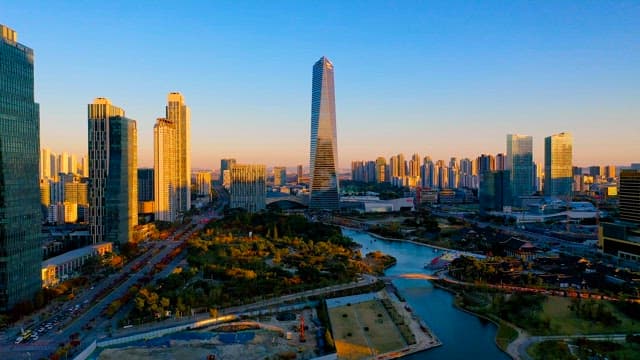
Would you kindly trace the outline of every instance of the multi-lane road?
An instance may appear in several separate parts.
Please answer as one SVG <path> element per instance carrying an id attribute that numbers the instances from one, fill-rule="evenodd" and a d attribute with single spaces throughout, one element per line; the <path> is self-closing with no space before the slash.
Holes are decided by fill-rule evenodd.
<path id="1" fill-rule="evenodd" d="M 195 232 L 204 227 L 208 220 L 216 216 L 215 212 L 210 212 L 204 215 L 194 217 L 191 223 L 180 226 L 174 233 L 180 235 L 176 240 L 172 237 L 151 243 L 146 252 L 127 264 L 120 270 L 89 289 L 82 291 L 73 299 L 56 308 L 57 312 L 49 318 L 34 323 L 29 329 L 38 335 L 37 341 L 32 339 L 20 344 L 14 344 L 15 337 L 19 336 L 22 329 L 17 327 L 7 330 L 3 339 L 0 339 L 0 359 L 26 359 L 47 357 L 57 349 L 61 343 L 67 343 L 72 335 L 76 335 L 81 344 L 76 348 L 82 348 L 94 340 L 107 336 L 113 330 L 113 324 L 124 316 L 124 306 L 110 318 L 103 316 L 103 311 L 112 303 L 123 296 L 134 285 L 141 281 L 149 283 L 167 275 L 184 257 L 178 256 L 169 263 L 163 271 L 155 273 L 151 279 L 142 279 L 170 253 L 179 246 Z M 101 298 L 96 298 L 99 294 L 103 294 Z"/>

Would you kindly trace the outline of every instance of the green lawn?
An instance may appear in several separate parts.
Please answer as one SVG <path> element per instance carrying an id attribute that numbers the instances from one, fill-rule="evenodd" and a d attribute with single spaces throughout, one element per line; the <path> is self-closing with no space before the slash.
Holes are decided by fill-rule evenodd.
<path id="1" fill-rule="evenodd" d="M 570 353 L 567 343 L 563 341 L 545 341 L 534 344 L 527 349 L 527 353 L 535 360 L 576 360 L 577 358 Z"/>
<path id="2" fill-rule="evenodd" d="M 576 314 L 569 309 L 572 299 L 552 296 L 547 299 L 543 306 L 543 312 L 542 316 L 550 320 L 551 333 L 562 335 L 613 333 L 617 333 L 640 332 L 640 323 L 631 319 L 619 311 L 610 303 L 605 301 L 604 303 L 607 309 L 613 313 L 621 322 L 618 326 L 607 326 L 601 323 L 590 321 L 576 317 Z"/>
<path id="3" fill-rule="evenodd" d="M 507 324 L 503 322 L 498 328 L 496 336 L 496 341 L 499 347 L 505 351 L 508 345 L 518 337 L 518 332 L 514 328 Z"/>

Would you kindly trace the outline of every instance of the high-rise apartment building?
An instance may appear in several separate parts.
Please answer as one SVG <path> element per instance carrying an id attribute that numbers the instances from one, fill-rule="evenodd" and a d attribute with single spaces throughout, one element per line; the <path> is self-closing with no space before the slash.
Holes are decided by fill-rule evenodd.
<path id="1" fill-rule="evenodd" d="M 282 186 L 286 185 L 287 182 L 286 167 L 280 166 L 282 167 L 275 167 L 273 168 L 274 180 L 274 185 L 277 186 Z"/>
<path id="2" fill-rule="evenodd" d="M 178 205 L 178 171 L 177 132 L 177 127 L 175 122 L 171 122 L 164 118 L 158 118 L 154 127 L 154 208 L 155 220 L 172 222 L 176 220 L 179 212 Z"/>
<path id="3" fill-rule="evenodd" d="M 212 182 L 211 172 L 207 171 L 199 171 L 195 173 L 196 195 L 202 197 L 211 197 L 211 180 Z"/>
<path id="4" fill-rule="evenodd" d="M 250 212 L 257 212 L 265 209 L 266 205 L 266 165 L 254 165 L 234 164 L 229 171 L 231 175 L 230 196 L 230 208 L 243 208 Z"/>
<path id="5" fill-rule="evenodd" d="M 571 199 L 573 178 L 572 161 L 572 149 L 573 139 L 571 134 L 563 132 L 545 138 L 545 165 L 544 188 L 544 195 L 559 197 L 569 200 Z"/>
<path id="6" fill-rule="evenodd" d="M 8 311 L 21 301 L 31 300 L 41 286 L 41 271 L 42 251 L 40 237 L 41 205 L 39 179 L 39 160 L 40 156 L 39 131 L 39 106 L 34 99 L 34 55 L 33 50 L 17 42 L 17 33 L 4 25 L 0 25 L 0 312 Z"/>
<path id="7" fill-rule="evenodd" d="M 51 152 L 50 150 L 46 148 L 42 148 L 41 150 L 40 165 L 40 178 L 43 179 L 47 179 L 51 178 Z"/>
<path id="8" fill-rule="evenodd" d="M 497 153 L 495 157 L 495 169 L 496 171 L 500 171 L 505 170 L 506 162 L 506 157 L 504 153 Z"/>
<path id="9" fill-rule="evenodd" d="M 93 103 L 88 105 L 88 139 L 89 161 L 89 224 L 91 240 L 94 244 L 106 241 L 123 244 L 129 241 L 132 237 L 133 228 L 137 223 L 137 207 L 138 203 L 137 188 L 137 130 L 135 121 L 126 117 L 124 110 L 111 104 L 107 98 L 96 98 Z"/>
<path id="10" fill-rule="evenodd" d="M 337 166 L 338 162 L 336 124 L 335 96 L 334 83 L 334 66 L 326 57 L 322 57 L 313 67 L 311 119 L 310 160 L 310 200 L 309 205 L 310 209 L 339 210 L 339 187 Z"/>
<path id="11" fill-rule="evenodd" d="M 236 163 L 236 159 L 230 158 L 226 158 L 228 159 L 221 159 L 220 172 L 220 181 L 223 185 L 228 186 L 228 184 L 224 184 L 224 172 L 230 170 L 232 166 Z"/>
<path id="12" fill-rule="evenodd" d="M 297 168 L 297 176 L 296 181 L 298 184 L 302 183 L 303 171 L 303 167 L 302 165 L 298 165 Z"/>
<path id="13" fill-rule="evenodd" d="M 377 183 L 387 182 L 388 180 L 386 176 L 386 161 L 384 157 L 378 157 L 375 162 L 375 178 Z"/>
<path id="14" fill-rule="evenodd" d="M 88 197 L 88 186 L 86 182 L 81 182 L 76 177 L 73 181 L 64 183 L 64 202 L 72 203 L 78 205 L 89 206 Z"/>
<path id="15" fill-rule="evenodd" d="M 190 141 L 190 109 L 185 103 L 183 95 L 178 92 L 171 92 L 168 96 L 168 104 L 166 108 L 166 120 L 174 124 L 176 128 L 176 141 L 175 149 L 176 153 L 177 183 L 176 194 L 177 192 L 177 199 L 176 210 L 181 213 L 188 211 L 191 207 L 191 164 Z"/>
<path id="16" fill-rule="evenodd" d="M 619 199 L 619 208 L 620 218 L 623 220 L 633 222 L 640 224 L 640 170 L 630 169 L 628 170 L 622 170 L 620 174 L 619 187 L 619 191 L 618 195 Z"/>
<path id="17" fill-rule="evenodd" d="M 520 196 L 528 196 L 534 193 L 533 182 L 533 140 L 531 136 L 512 134 L 507 134 L 507 151 L 504 168 L 510 172 L 511 181 L 512 199 L 513 205 L 520 206 Z"/>

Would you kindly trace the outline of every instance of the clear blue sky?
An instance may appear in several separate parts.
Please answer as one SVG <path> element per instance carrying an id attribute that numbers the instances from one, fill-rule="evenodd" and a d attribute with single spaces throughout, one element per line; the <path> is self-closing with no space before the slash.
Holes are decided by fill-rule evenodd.
<path id="1" fill-rule="evenodd" d="M 218 168 L 220 157 L 235 157 L 242 162 L 262 162 L 270 165 L 308 164 L 312 64 L 325 54 L 335 63 L 335 74 L 340 163 L 344 168 L 353 160 L 415 152 L 435 158 L 474 157 L 480 153 L 504 152 L 507 132 L 534 135 L 535 159 L 543 160 L 543 137 L 565 130 L 574 133 L 574 162 L 578 165 L 640 163 L 640 1 L 460 1 L 406 1 L 388 2 L 366 1 L 198 1 L 26 1 L 0 0 L 0 22 L 17 30 L 20 42 L 36 50 L 36 97 L 41 106 L 41 144 L 54 150 L 86 153 L 86 104 L 98 96 L 108 97 L 138 121 L 140 166 L 152 166 L 152 129 L 156 118 L 163 116 L 168 91 L 181 91 L 192 109 L 192 154 L 194 167 Z"/>

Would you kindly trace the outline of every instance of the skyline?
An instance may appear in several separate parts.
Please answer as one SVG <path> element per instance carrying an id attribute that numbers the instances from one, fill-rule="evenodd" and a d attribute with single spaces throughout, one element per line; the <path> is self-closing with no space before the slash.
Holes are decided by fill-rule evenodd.
<path id="1" fill-rule="evenodd" d="M 87 153 L 85 105 L 95 97 L 107 97 L 127 110 L 127 116 L 138 121 L 140 168 L 153 165 L 153 125 L 164 104 L 164 94 L 174 90 L 183 93 L 192 109 L 192 155 L 194 168 L 216 168 L 220 158 L 238 158 L 240 162 L 291 166 L 308 163 L 310 63 L 324 54 L 336 63 L 336 99 L 340 168 L 348 168 L 350 161 L 417 152 L 435 159 L 475 157 L 483 153 L 505 153 L 504 138 L 509 132 L 533 136 L 535 162 L 543 162 L 544 137 L 566 131 L 574 134 L 574 163 L 578 166 L 601 164 L 625 165 L 639 160 L 640 144 L 634 139 L 640 132 L 638 94 L 640 47 L 634 40 L 640 34 L 639 3 L 569 3 L 534 6 L 526 4 L 434 4 L 404 3 L 402 7 L 384 3 L 262 4 L 191 4 L 171 11 L 174 26 L 166 28 L 160 26 L 169 13 L 165 8 L 121 3 L 91 4 L 76 10 L 73 4 L 40 4 L 23 2 L 1 6 L 6 17 L 0 21 L 18 31 L 20 41 L 36 49 L 36 100 L 41 106 L 41 145 L 57 152 Z M 94 27 L 91 18 L 98 16 L 115 24 L 107 29 Z M 104 52 L 105 42 L 95 39 L 106 39 L 112 52 Z M 174 51 L 166 51 L 166 42 L 175 44 Z M 321 15 L 336 7 L 331 16 Z"/>

